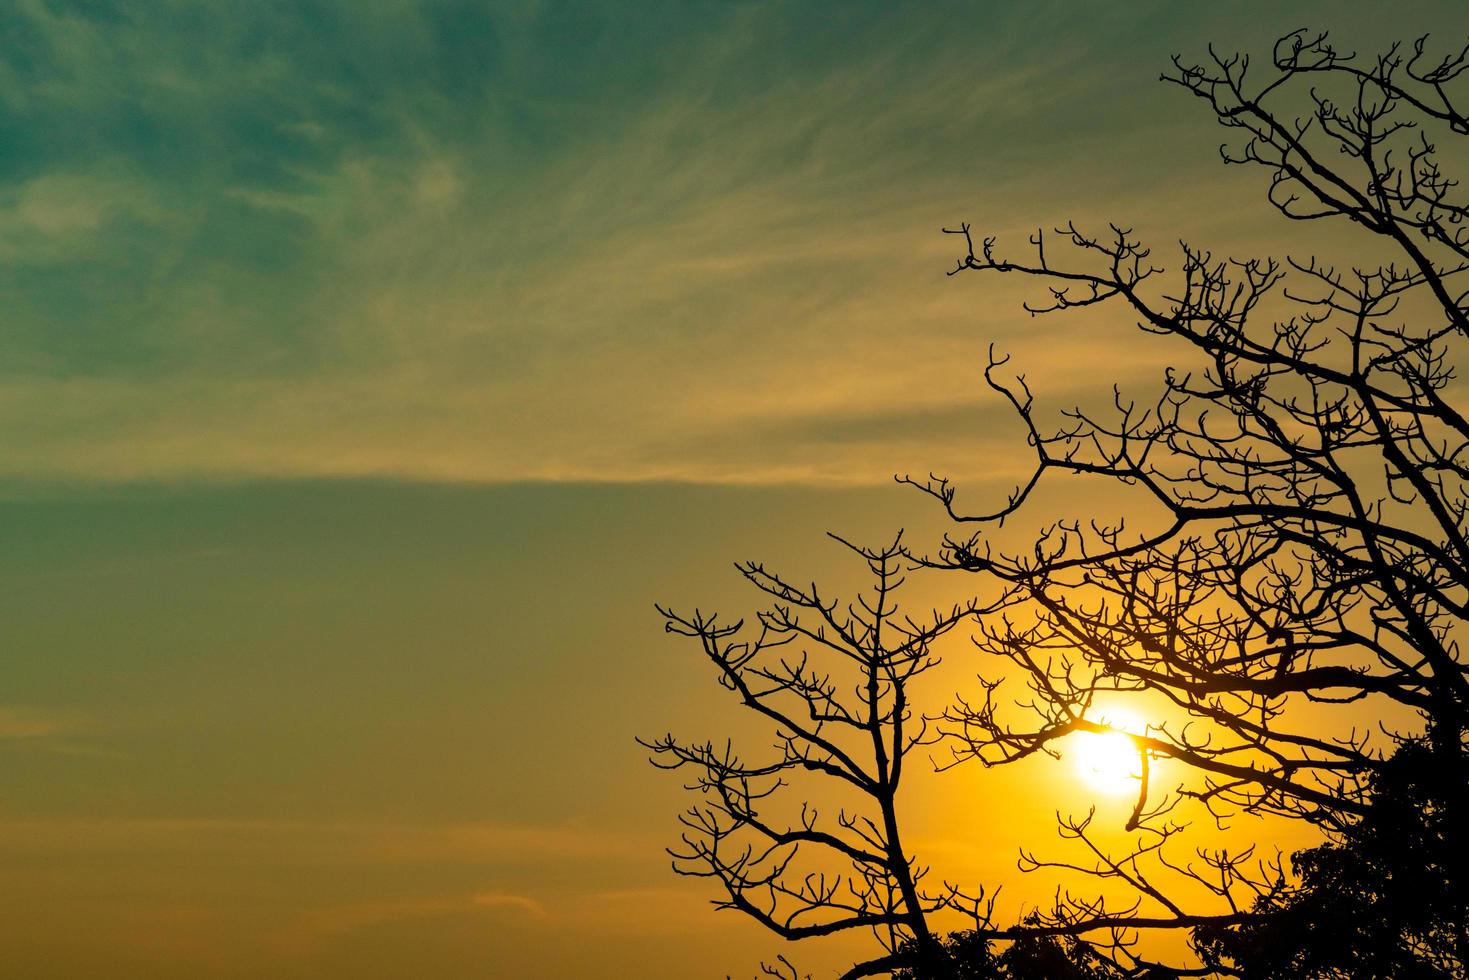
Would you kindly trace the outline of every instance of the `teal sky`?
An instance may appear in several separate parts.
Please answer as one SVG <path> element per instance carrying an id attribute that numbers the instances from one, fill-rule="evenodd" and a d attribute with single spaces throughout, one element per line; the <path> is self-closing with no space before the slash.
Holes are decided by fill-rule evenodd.
<path id="1" fill-rule="evenodd" d="M 1116 219 L 1168 243 L 1179 235 L 1267 252 L 1297 233 L 1256 207 L 1258 179 L 1217 166 L 1218 134 L 1183 96 L 1154 81 L 1172 52 L 1264 45 L 1297 25 L 1330 27 L 1366 50 L 1388 35 L 1464 37 L 1469 15 L 1458 3 L 1374 4 L 611 2 L 145 2 L 13 0 L 0 24 L 0 617 L 0 973 L 67 978 L 721 977 L 750 971 L 774 941 L 700 906 L 705 890 L 670 878 L 658 849 L 672 838 L 677 788 L 644 766 L 633 735 L 706 726 L 717 689 L 660 631 L 652 602 L 741 606 L 728 561 L 766 556 L 803 578 L 831 569 L 824 529 L 877 537 L 936 517 L 887 482 L 893 472 L 939 470 L 990 493 L 1025 463 L 1024 446 L 977 380 L 986 345 L 998 342 L 1058 404 L 1149 376 L 1157 358 L 1089 320 L 1033 322 L 1019 311 L 1016 284 L 944 277 L 957 251 L 939 229 L 965 219 L 1017 242 L 1035 225 Z M 1008 875 L 1017 841 L 929 818 L 925 826 L 977 868 Z"/>
<path id="2" fill-rule="evenodd" d="M 1161 219 L 1212 232 L 1228 216 L 1198 205 L 1198 180 L 1221 181 L 1206 125 L 1154 79 L 1170 51 L 1201 37 L 1255 36 L 1295 22 L 1266 3 L 1199 13 L 1193 5 L 673 3 L 180 3 L 24 2 L 0 35 L 0 343 L 0 433 L 7 446 L 0 473 L 94 481 L 366 476 L 431 481 L 624 480 L 871 482 L 907 465 L 963 468 L 986 404 L 972 382 L 977 335 L 1025 348 L 1029 325 L 941 279 L 954 246 L 936 230 L 963 217 L 1012 233 L 1063 216 Z"/>

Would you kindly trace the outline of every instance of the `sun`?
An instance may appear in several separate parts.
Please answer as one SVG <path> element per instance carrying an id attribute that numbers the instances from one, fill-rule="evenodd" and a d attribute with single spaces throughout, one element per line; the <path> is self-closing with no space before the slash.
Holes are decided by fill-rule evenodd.
<path id="1" fill-rule="evenodd" d="M 1114 730 L 1106 733 L 1084 732 L 1076 733 L 1069 738 L 1067 747 L 1074 757 L 1077 772 L 1086 783 L 1096 790 L 1109 795 L 1118 795 L 1136 792 L 1141 775 L 1141 762 L 1137 746 L 1128 733 L 1144 733 L 1144 725 L 1131 716 L 1114 714 L 1097 720 Z"/>

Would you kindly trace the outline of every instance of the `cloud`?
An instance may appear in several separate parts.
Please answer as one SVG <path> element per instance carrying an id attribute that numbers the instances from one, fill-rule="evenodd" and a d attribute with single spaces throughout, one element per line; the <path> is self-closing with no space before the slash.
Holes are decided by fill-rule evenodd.
<path id="1" fill-rule="evenodd" d="M 88 820 L 0 820 L 0 858 L 24 856 L 24 861 L 4 861 L 24 882 L 25 869 L 38 865 L 77 870 L 103 867 L 127 880 L 120 893 L 131 895 L 123 919 L 153 923 L 161 943 L 189 941 L 195 917 L 214 928 L 244 929 L 277 956 L 299 958 L 358 934 L 414 923 L 471 923 L 477 935 L 488 927 L 552 929 L 562 936 L 583 934 L 674 935 L 704 907 L 686 887 L 637 888 L 636 881 L 661 877 L 660 839 L 638 833 L 562 824 L 388 824 L 366 821 L 163 818 Z M 272 888 L 269 906 L 259 905 L 260 888 Z M 189 894 L 189 906 L 179 906 L 178 894 Z M 117 921 L 110 908 L 103 918 Z"/>
<path id="2" fill-rule="evenodd" d="M 286 952 L 298 955 L 347 934 L 410 921 L 487 916 L 503 927 L 553 929 L 561 936 L 584 934 L 646 938 L 681 936 L 694 932 L 729 926 L 698 900 L 699 889 L 684 887 L 642 888 L 561 890 L 553 900 L 545 901 L 520 892 L 491 889 L 471 893 L 361 902 L 317 908 L 303 912 L 274 937 L 274 944 Z"/>
<path id="3" fill-rule="evenodd" d="M 92 719 L 84 712 L 60 709 L 46 709 L 9 705 L 0 705 L 0 741 L 19 740 L 50 739 L 84 733 L 93 729 Z"/>
<path id="4" fill-rule="evenodd" d="M 1064 402 L 1080 389 L 1134 376 L 1146 363 L 1077 321 L 1029 321 L 1016 283 L 942 278 L 957 252 L 943 225 L 970 217 L 1022 243 L 1036 210 L 1058 219 L 1099 198 L 1124 208 L 1117 174 L 1094 162 L 1127 151 L 1091 106 L 1119 85 L 1114 64 L 1080 57 L 1092 41 L 1059 5 L 1031 13 L 962 10 L 922 23 L 874 7 L 838 24 L 840 49 L 816 44 L 802 13 L 774 4 L 725 5 L 669 22 L 588 11 L 567 52 L 550 45 L 548 12 L 531 7 L 482 15 L 406 3 L 345 18 L 327 46 L 313 17 L 337 23 L 348 7 L 255 11 L 201 45 L 140 11 L 104 28 L 82 7 L 27 4 L 38 68 L 8 110 L 16 119 L 93 138 L 61 159 L 24 125 L 25 172 L 0 182 L 0 258 L 74 268 L 74 275 L 0 273 L 0 299 L 12 313 L 0 332 L 0 433 L 5 477 L 100 481 L 358 477 L 489 482 L 525 480 L 876 483 L 903 469 L 994 474 L 1017 446 L 977 378 L 988 342 L 1033 355 L 1024 366 Z M 1131 193 L 1154 195 L 1149 214 L 1188 212 L 1195 187 L 1153 179 Z M 1155 161 L 1175 130 L 1155 123 L 1129 159 Z M 648 43 L 678 29 L 678 45 Z"/>
<path id="5" fill-rule="evenodd" d="M 485 891 L 469 894 L 440 895 L 400 899 L 366 901 L 312 908 L 301 912 L 267 941 L 280 952 L 289 956 L 301 956 L 327 943 L 355 933 L 408 922 L 471 916 L 480 916 L 542 919 L 546 917 L 546 909 L 535 898 L 503 891 Z"/>
<path id="6" fill-rule="evenodd" d="M 415 825 L 319 820 L 204 819 L 194 818 L 123 818 L 106 820 L 0 820 L 0 851 L 12 849 L 39 852 L 55 849 L 77 852 L 209 850 L 232 847 L 262 848 L 281 858 L 300 854 L 341 864 L 370 865 L 426 864 L 475 866 L 577 862 L 592 858 L 607 860 L 639 858 L 659 852 L 659 844 L 650 837 L 592 827 L 502 823 L 474 823 Z M 67 730 L 33 721 L 23 732 Z M 39 737 L 32 734 L 0 735 L 4 737 Z"/>
<path id="7" fill-rule="evenodd" d="M 0 189 L 0 261 L 12 264 L 53 264 L 76 261 L 93 255 L 106 244 L 97 241 L 106 228 L 113 223 L 130 220 L 153 223 L 165 219 L 144 182 L 99 174 L 75 173 L 56 173 L 43 175 Z"/>
<path id="8" fill-rule="evenodd" d="M 545 917 L 546 909 L 538 900 L 521 895 L 502 892 L 479 892 L 470 896 L 470 902 L 473 906 L 483 908 L 506 908 L 519 910 L 538 917 Z"/>

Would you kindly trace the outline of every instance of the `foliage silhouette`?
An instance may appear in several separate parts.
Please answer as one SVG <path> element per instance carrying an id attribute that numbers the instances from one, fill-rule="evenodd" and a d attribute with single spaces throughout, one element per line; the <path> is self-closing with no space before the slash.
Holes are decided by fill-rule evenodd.
<path id="1" fill-rule="evenodd" d="M 1207 964 L 1248 978 L 1361 978 L 1365 980 L 1439 980 L 1464 976 L 1469 962 L 1469 853 L 1463 846 L 1464 827 L 1469 826 L 1469 777 L 1461 754 L 1446 760 L 1427 742 L 1409 742 L 1375 773 L 1368 813 L 1326 845 L 1296 853 L 1293 863 L 1301 885 L 1295 890 L 1259 902 L 1252 920 L 1233 926 L 1198 930 L 1194 939 Z"/>
<path id="2" fill-rule="evenodd" d="M 978 930 L 950 934 L 943 941 L 944 952 L 951 958 L 954 980 L 1121 980 L 1128 975 L 1109 959 L 1073 937 L 1047 935 L 1021 936 L 1003 950 L 998 950 L 993 939 Z M 925 975 L 914 969 L 902 969 L 893 974 L 894 980 L 925 980 Z"/>

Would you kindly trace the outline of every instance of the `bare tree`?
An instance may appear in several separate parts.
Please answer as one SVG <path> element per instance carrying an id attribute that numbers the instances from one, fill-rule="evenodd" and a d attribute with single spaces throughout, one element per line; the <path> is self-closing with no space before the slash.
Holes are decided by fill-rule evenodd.
<path id="1" fill-rule="evenodd" d="M 769 728 L 774 748 L 752 762 L 729 741 L 689 743 L 670 735 L 644 743 L 659 767 L 688 772 L 699 802 L 683 815 L 682 846 L 670 850 L 677 874 L 713 878 L 724 890 L 716 906 L 743 912 L 783 939 L 801 940 L 854 930 L 871 930 L 882 952 L 847 971 L 846 978 L 877 975 L 908 964 L 931 978 L 947 976 L 946 962 L 927 920 L 936 910 L 964 909 L 978 921 L 984 918 L 983 896 L 968 898 L 951 885 L 925 889 L 926 869 L 916 864 L 901 838 L 898 799 L 907 761 L 915 749 L 932 743 L 936 732 L 913 705 L 914 682 L 938 663 L 932 644 L 978 611 L 972 603 L 916 621 L 903 614 L 898 602 L 907 564 L 901 544 L 875 549 L 840 542 L 869 566 L 873 587 L 849 605 L 824 597 L 814 584 L 803 588 L 755 563 L 736 565 L 741 574 L 773 603 L 749 627 L 695 611 L 691 616 L 660 608 L 668 631 L 694 640 L 713 666 L 720 684 Z M 765 969 L 769 975 L 795 978 L 794 969 L 783 958 Z M 833 800 L 834 812 L 822 812 L 815 800 Z"/>
<path id="2" fill-rule="evenodd" d="M 1025 381 L 992 354 L 985 378 L 1023 421 L 1036 462 L 1033 473 L 1002 506 L 985 515 L 964 513 L 945 479 L 907 480 L 938 499 L 958 525 L 928 563 L 1006 582 L 1006 613 L 984 619 L 976 643 L 1029 686 L 1022 710 L 989 679 L 979 696 L 959 701 L 947 714 L 960 758 L 1000 765 L 1050 751 L 1070 732 L 1107 730 L 1093 709 L 1102 692 L 1142 692 L 1165 699 L 1190 722 L 1131 733 L 1145 769 L 1132 819 L 1137 849 L 1115 857 L 1094 843 L 1086 819 L 1065 826 L 1091 856 L 1068 867 L 1131 887 L 1137 903 L 1119 909 L 1089 898 L 1064 897 L 1037 926 L 1072 934 L 1102 932 L 1134 972 L 1145 966 L 1130 953 L 1134 927 L 1225 928 L 1276 904 L 1292 886 L 1285 868 L 1241 854 L 1201 853 L 1204 863 L 1178 864 L 1167 855 L 1179 797 L 1199 802 L 1220 820 L 1245 811 L 1309 820 L 1329 835 L 1349 832 L 1369 809 L 1370 787 L 1396 744 L 1425 735 L 1445 774 L 1462 774 L 1469 692 L 1462 638 L 1469 607 L 1469 424 L 1455 370 L 1469 334 L 1464 272 L 1469 268 L 1469 208 L 1445 165 L 1465 150 L 1469 119 L 1457 106 L 1469 49 L 1434 56 L 1425 38 L 1365 60 L 1337 50 L 1326 36 L 1295 32 L 1278 41 L 1263 73 L 1238 54 L 1193 64 L 1177 58 L 1163 80 L 1200 99 L 1233 139 L 1220 149 L 1225 162 L 1265 170 L 1270 204 L 1291 220 L 1318 222 L 1333 243 L 1377 252 L 1366 267 L 1338 267 L 1327 254 L 1223 260 L 1185 243 L 1172 275 L 1126 227 L 1095 236 L 1071 225 L 1032 237 L 1025 257 L 1013 257 L 965 225 L 953 231 L 967 246 L 954 272 L 1023 276 L 1047 287 L 1033 316 L 1105 304 L 1124 307 L 1145 331 L 1178 343 L 1181 361 L 1146 405 L 1117 396 L 1110 412 L 1070 411 L 1056 428 L 1040 419 Z M 999 524 L 1023 518 L 1038 484 L 1063 474 L 1126 486 L 1159 518 L 1136 529 L 1099 517 L 1049 524 L 1027 551 L 1007 551 L 991 543 Z M 1192 776 L 1172 795 L 1148 783 L 1146 765 L 1162 757 L 1184 763 Z M 1295 710 L 1303 704 L 1351 705 L 1354 723 L 1333 732 Z M 1170 867 L 1212 902 L 1181 897 L 1159 882 Z"/>
<path id="3" fill-rule="evenodd" d="M 1235 139 L 1222 148 L 1224 162 L 1264 169 L 1270 203 L 1290 220 L 1317 222 L 1332 242 L 1321 254 L 1222 260 L 1186 243 L 1172 275 L 1130 230 L 1036 232 L 1026 257 L 1012 257 L 964 225 L 957 273 L 1015 274 L 1046 286 L 1033 315 L 1106 305 L 1127 309 L 1143 330 L 1177 343 L 1180 361 L 1146 405 L 1116 395 L 1111 411 L 1070 410 L 1055 428 L 1040 419 L 1027 384 L 992 353 L 985 378 L 1022 421 L 1036 459 L 1032 475 L 992 513 L 963 513 L 947 479 L 904 479 L 938 500 L 957 526 L 933 554 L 854 547 L 877 581 L 871 595 L 846 607 L 748 563 L 739 570 L 774 602 L 747 634 L 708 615 L 664 613 L 669 631 L 695 639 L 727 689 L 774 730 L 774 754 L 751 763 L 730 744 L 647 741 L 657 765 L 689 771 L 701 802 L 687 813 L 675 870 L 719 881 L 722 907 L 740 910 L 787 940 L 869 928 L 883 949 L 846 976 L 983 977 L 1054 975 L 1062 958 L 1087 977 L 1250 975 L 1251 963 L 1289 962 L 1327 977 L 1342 958 L 1264 949 L 1289 914 L 1304 923 L 1335 895 L 1361 895 L 1386 862 L 1420 859 L 1451 870 L 1464 864 L 1427 851 L 1457 847 L 1438 801 L 1463 813 L 1469 680 L 1461 639 L 1469 609 L 1469 423 L 1454 369 L 1469 338 L 1469 208 L 1447 168 L 1469 127 L 1455 100 L 1469 66 L 1469 48 L 1433 57 L 1425 38 L 1366 60 L 1338 51 L 1326 36 L 1295 32 L 1278 41 L 1262 75 L 1241 55 L 1175 63 L 1163 79 L 1200 99 Z M 955 761 L 1002 765 L 1050 752 L 1071 732 L 1109 732 L 1097 701 L 1131 694 L 1163 699 L 1187 724 L 1159 720 L 1131 737 L 1142 771 L 1123 853 L 1100 845 L 1089 817 L 1064 819 L 1060 830 L 1084 856 L 1055 860 L 1022 852 L 1021 868 L 1055 868 L 1132 891 L 1121 906 L 1075 888 L 1016 926 L 995 927 L 988 906 L 947 884 L 932 891 L 899 836 L 898 785 L 909 754 L 946 736 Z M 1242 813 L 1270 814 L 1318 826 L 1329 843 L 1297 863 L 1216 849 L 1179 860 L 1184 801 L 1223 821 Z M 994 544 L 999 526 L 1025 518 L 1038 485 L 1062 475 L 1128 487 L 1145 506 L 1140 530 L 1098 514 L 1050 524 L 1021 552 Z M 1394 917 L 1338 934 L 1398 943 L 1380 962 L 1462 973 L 1467 890 L 1457 880 L 1431 893 L 1429 933 Z M 933 665 L 932 643 L 968 620 L 987 667 L 980 689 L 929 719 L 914 709 L 912 683 Z M 980 577 L 1001 596 L 912 622 L 893 604 L 906 562 Z M 1199 963 L 1150 963 L 1136 939 L 1143 929 L 1189 930 Z M 1394 750 L 1453 786 L 1409 781 L 1433 818 L 1415 823 L 1394 793 Z M 934 934 L 934 913 L 965 909 L 975 927 L 946 938 Z M 846 794 L 834 817 L 817 813 L 815 780 Z M 1190 774 L 1174 789 L 1151 776 L 1162 759 Z M 1340 244 L 1378 255 L 1364 266 L 1337 264 Z M 1340 730 L 1300 711 L 1304 704 L 1343 711 Z M 1422 847 L 1385 846 L 1405 826 Z M 1012 699 L 1001 684 L 1018 676 L 1027 693 Z M 996 955 L 993 942 L 1013 940 L 1020 955 Z M 795 976 L 784 960 L 767 972 Z"/>

